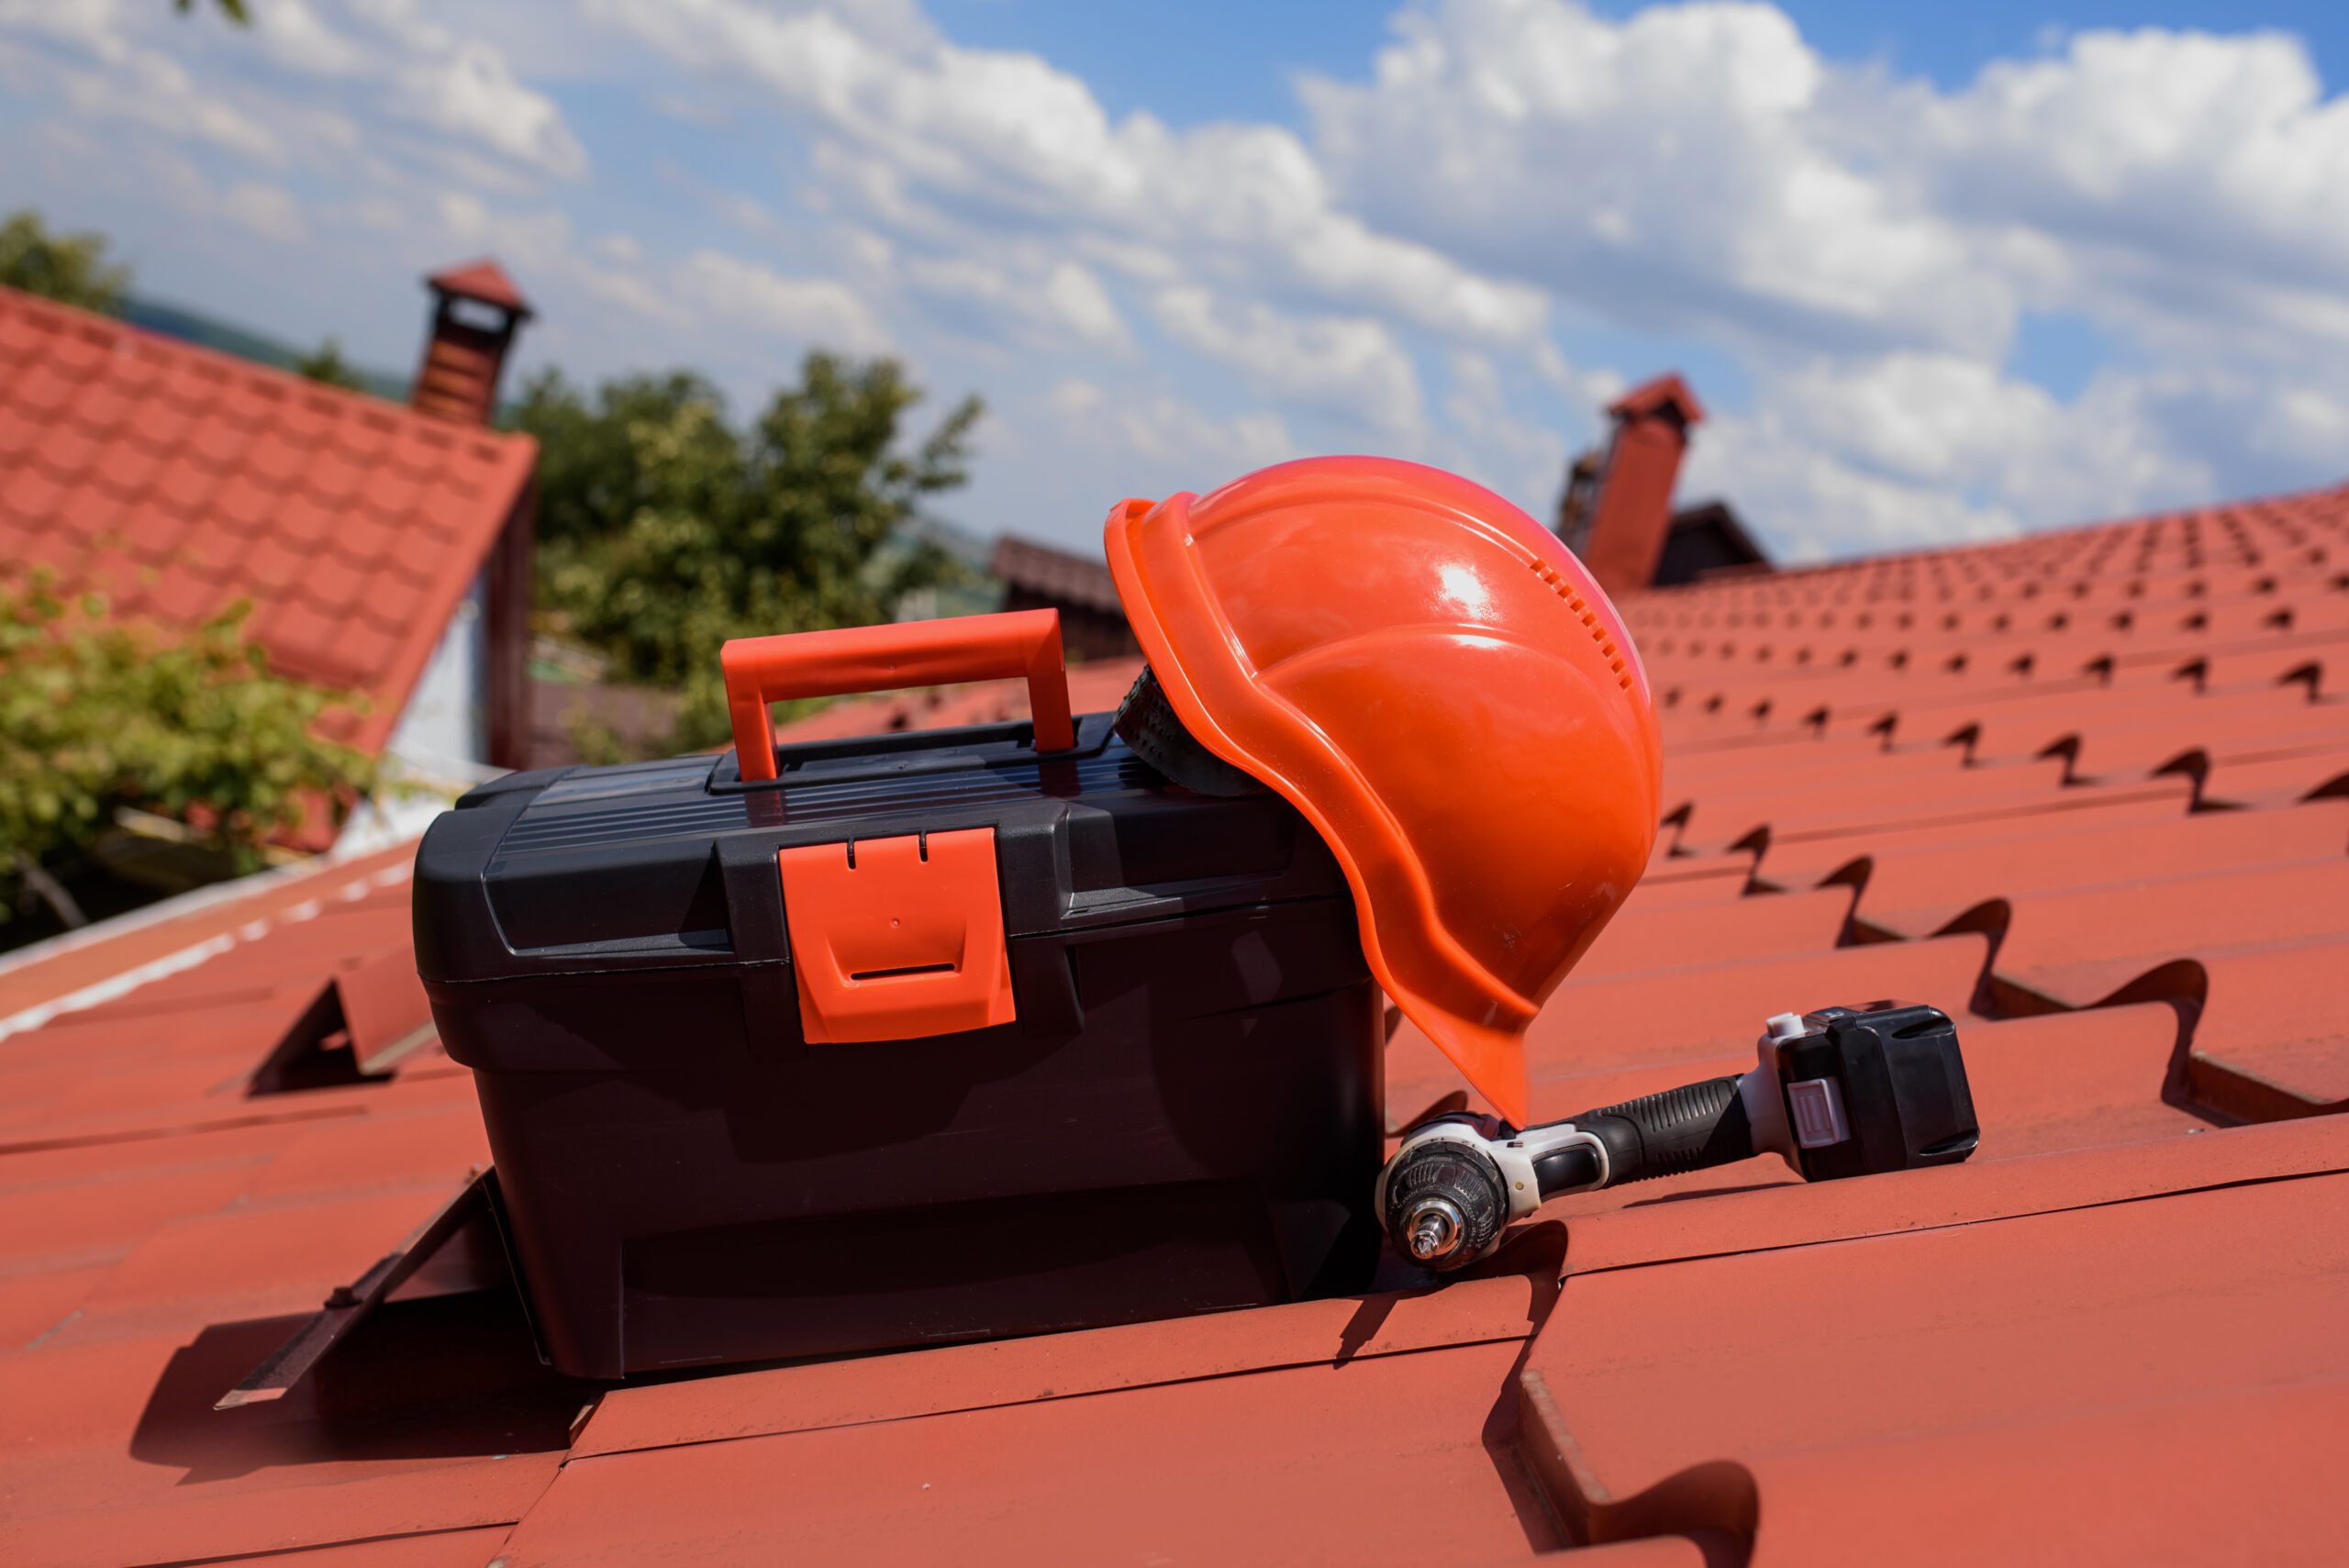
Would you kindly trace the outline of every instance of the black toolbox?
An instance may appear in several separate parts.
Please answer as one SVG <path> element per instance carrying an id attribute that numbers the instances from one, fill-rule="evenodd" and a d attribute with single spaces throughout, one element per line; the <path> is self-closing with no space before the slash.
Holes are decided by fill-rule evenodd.
<path id="1" fill-rule="evenodd" d="M 1041 721 L 771 748 L 765 698 L 1007 673 L 953 648 L 1031 616 L 929 624 L 930 657 L 904 660 L 904 628 L 825 635 L 813 674 L 737 700 L 753 778 L 734 754 L 513 774 L 475 789 L 431 826 L 419 849 L 414 891 L 417 962 L 449 1053 L 475 1071 L 513 1255 L 548 1357 L 566 1373 L 600 1377 L 708 1361 L 806 1356 L 1096 1325 L 1363 1289 L 1376 1260 L 1371 1195 L 1382 1152 L 1381 1004 L 1360 953 L 1354 906 L 1339 868 L 1310 826 L 1272 793 L 1214 799 L 1169 785 L 1129 752 L 1104 714 L 1068 723 L 1056 628 L 1029 672 Z"/>

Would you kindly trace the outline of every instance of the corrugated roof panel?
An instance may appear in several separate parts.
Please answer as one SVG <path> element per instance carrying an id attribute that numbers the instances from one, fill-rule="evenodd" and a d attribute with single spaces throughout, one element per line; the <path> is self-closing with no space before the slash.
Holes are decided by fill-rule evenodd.
<path id="1" fill-rule="evenodd" d="M 2306 552 L 2349 550 L 2349 495 L 2338 493 L 1642 595 L 1625 605 L 1667 715 L 1670 813 L 1646 880 L 1530 1035 L 1538 1110 L 1554 1116 L 1748 1065 L 1765 1014 L 1887 996 L 1935 1003 L 1959 1018 L 1985 1137 L 1966 1165 L 1808 1186 L 1764 1161 L 1556 1202 L 1496 1260 L 1441 1289 L 807 1365 L 705 1372 L 599 1392 L 544 1373 L 506 1296 L 419 1293 L 388 1303 L 283 1399 L 215 1412 L 217 1397 L 440 1206 L 484 1155 L 466 1075 L 427 1040 L 379 1082 L 252 1096 L 250 1070 L 326 993 L 372 1038 L 412 1024 L 402 854 L 260 885 L 217 906 L 0 971 L 0 1559 L 86 1563 L 250 1557 L 363 1568 L 641 1560 L 898 1562 L 1065 1556 L 1503 1564 L 1574 1539 L 1589 1562 L 2325 1559 L 2338 1552 L 2327 1469 L 2349 1435 L 2333 1325 L 2349 1316 L 2343 1204 L 2349 1109 L 2347 806 L 2303 797 L 2348 775 L 2349 580 Z M 794 738 L 985 721 L 1025 712 L 1020 687 L 997 684 L 834 705 Z M 1389 1115 L 1401 1119 L 1459 1092 L 1457 1073 L 1408 1023 L 1388 1046 Z M 1135 672 L 1126 661 L 1072 671 L 1077 709 L 1114 706 Z M 230 489 L 206 504 L 234 523 L 250 501 Z M 25 406 L 0 398 L 0 445 Z"/>
<path id="2" fill-rule="evenodd" d="M 2123 1542 L 2171 1561 L 2189 1543 L 2231 1559 L 2320 1560 L 2337 1526 L 2311 1540 L 2310 1514 L 2243 1505 L 2195 1525 L 2189 1541 L 2148 1526 L 2148 1489 L 2179 1471 L 2176 1453 L 2151 1473 L 2102 1453 L 2143 1420 L 2266 1403 L 2266 1425 L 2227 1419 L 2228 1433 L 2292 1475 L 2349 1437 L 2349 1354 L 2338 1331 L 2349 1260 L 2349 1175 L 2219 1189 L 1914 1233 L 1699 1259 L 1572 1277 L 1526 1369 L 1552 1396 L 1539 1418 L 1576 1486 L 1604 1508 L 1712 1464 L 1741 1467 L 1744 1487 L 1765 1499 L 1754 1560 L 1805 1562 L 2108 1558 Z M 2011 1475 L 2009 1444 L 2067 1427 L 2090 1447 L 2070 1485 L 2041 1487 L 2027 1507 L 2009 1506 L 1985 1485 Z M 1823 1516 L 1832 1458 L 1844 1454 L 1862 1525 Z M 1775 1505 L 1779 1463 L 1798 1467 L 1810 1507 L 1791 1515 Z M 1867 1494 L 1889 1470 L 1921 1510 L 1906 1518 Z M 1682 1529 L 1703 1525 L 1718 1499 L 1690 1500 Z M 2068 1443 L 2034 1451 L 2068 1468 Z M 1914 1470 L 1930 1457 L 1945 1465 L 1937 1476 Z"/>
<path id="3" fill-rule="evenodd" d="M 813 1562 L 1028 1563 L 1042 1559 L 1421 1564 L 1432 1561 L 1511 1561 L 1559 1544 L 1508 1443 L 1520 1343 L 1506 1341 L 945 1414 L 573 1461 L 502 1550 L 508 1566 L 635 1564 L 666 1555 L 710 1565 L 772 1563 L 780 1542 Z"/>

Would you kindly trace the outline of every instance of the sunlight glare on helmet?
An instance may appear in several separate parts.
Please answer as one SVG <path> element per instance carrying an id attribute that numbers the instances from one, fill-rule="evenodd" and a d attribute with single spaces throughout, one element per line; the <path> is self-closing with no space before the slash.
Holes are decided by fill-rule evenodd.
<path id="1" fill-rule="evenodd" d="M 1458 606 L 1464 618 L 1475 621 L 1490 620 L 1491 605 L 1489 590 L 1478 573 L 1468 565 L 1454 563 L 1441 567 L 1439 573 L 1441 596 Z"/>

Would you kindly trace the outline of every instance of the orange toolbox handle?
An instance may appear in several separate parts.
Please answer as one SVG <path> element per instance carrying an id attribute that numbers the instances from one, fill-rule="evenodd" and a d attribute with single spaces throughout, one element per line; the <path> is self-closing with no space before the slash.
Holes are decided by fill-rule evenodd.
<path id="1" fill-rule="evenodd" d="M 740 776 L 747 783 L 776 778 L 771 705 L 774 701 L 874 692 L 956 682 L 1024 676 L 1028 684 L 1037 751 L 1068 751 L 1075 744 L 1058 611 L 1041 609 L 732 639 L 722 645 L 721 662 Z"/>

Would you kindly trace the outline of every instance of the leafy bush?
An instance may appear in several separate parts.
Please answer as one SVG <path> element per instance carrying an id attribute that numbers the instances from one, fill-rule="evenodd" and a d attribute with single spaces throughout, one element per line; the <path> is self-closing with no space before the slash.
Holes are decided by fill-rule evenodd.
<path id="1" fill-rule="evenodd" d="M 315 351 L 297 357 L 293 366 L 295 373 L 312 382 L 346 390 L 360 391 L 366 389 L 361 374 L 343 356 L 340 339 L 328 335 Z"/>
<path id="2" fill-rule="evenodd" d="M 95 595 L 68 602 L 39 577 L 16 590 L 0 585 L 0 920 L 17 906 L 25 879 L 87 847 L 126 806 L 188 821 L 239 871 L 257 869 L 268 837 L 298 825 L 323 800 L 338 812 L 373 788 L 377 773 L 371 758 L 317 737 L 315 724 L 327 708 L 357 701 L 273 675 L 240 630 L 249 606 L 237 605 L 174 643 L 101 621 L 105 603 Z"/>
<path id="3" fill-rule="evenodd" d="M 899 442 L 904 415 L 922 396 L 892 360 L 859 363 L 818 351 L 805 359 L 799 384 L 778 392 L 763 415 L 745 430 L 730 425 L 717 389 L 690 373 L 605 383 L 592 401 L 551 371 L 528 384 L 515 422 L 540 440 L 540 601 L 562 630 L 609 655 L 616 677 L 669 687 L 683 698 L 677 746 L 712 745 L 729 733 L 717 652 L 729 638 L 886 621 L 906 592 L 957 581 L 962 569 L 937 545 L 903 537 L 927 498 L 964 484 L 968 437 L 982 406 L 966 397 L 910 450 Z"/>
<path id="4" fill-rule="evenodd" d="M 11 213 L 0 226 L 0 284 L 102 314 L 119 314 L 130 284 L 128 269 L 106 262 L 106 239 L 96 234 L 50 234 L 37 211 L 23 209 Z"/>

